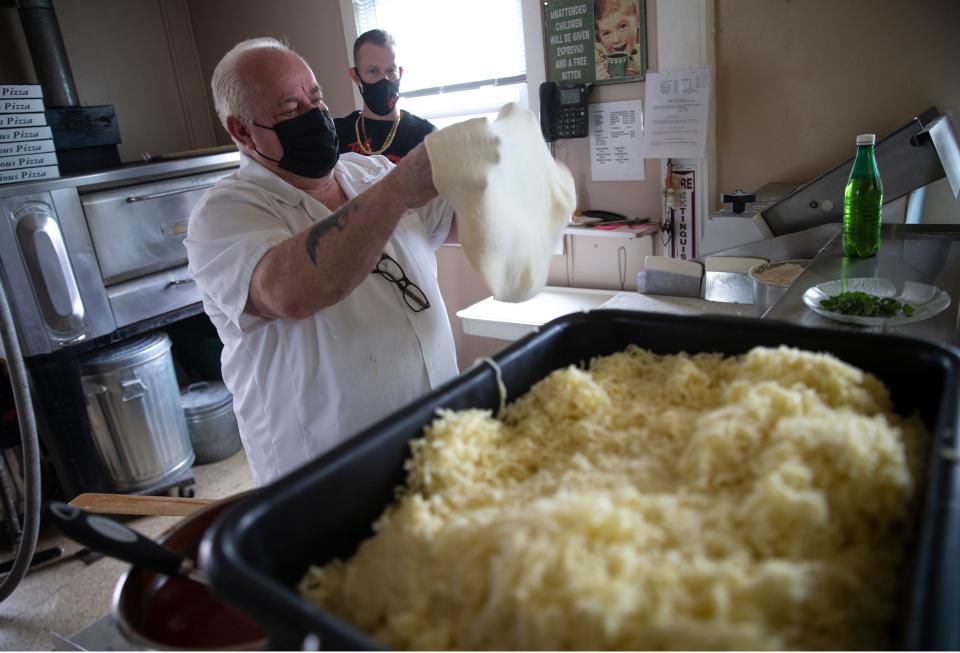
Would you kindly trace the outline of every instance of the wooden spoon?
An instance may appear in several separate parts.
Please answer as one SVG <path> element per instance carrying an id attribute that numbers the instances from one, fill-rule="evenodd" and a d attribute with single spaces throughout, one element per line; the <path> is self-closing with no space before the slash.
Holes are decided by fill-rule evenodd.
<path id="1" fill-rule="evenodd" d="M 48 504 L 47 514 L 64 534 L 80 544 L 100 553 L 170 576 L 180 576 L 208 586 L 210 582 L 205 573 L 197 568 L 193 561 L 115 520 L 85 511 L 58 501 L 53 501 Z"/>
<path id="2" fill-rule="evenodd" d="M 74 498 L 69 504 L 90 512 L 124 515 L 153 516 L 186 516 L 217 501 L 210 499 L 168 497 L 164 496 L 148 496 L 102 493 L 83 493 Z"/>

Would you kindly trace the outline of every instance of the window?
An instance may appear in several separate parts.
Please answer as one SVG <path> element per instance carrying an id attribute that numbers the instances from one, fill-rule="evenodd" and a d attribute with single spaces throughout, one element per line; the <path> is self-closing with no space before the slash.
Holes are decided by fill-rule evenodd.
<path id="1" fill-rule="evenodd" d="M 439 128 L 477 116 L 487 116 L 492 120 L 503 103 L 514 102 L 526 103 L 527 69 L 524 50 L 523 20 L 520 0 L 352 0 L 357 35 L 374 28 L 381 28 L 392 34 L 396 41 L 397 61 L 404 69 L 401 85 L 401 107 L 431 122 Z"/>

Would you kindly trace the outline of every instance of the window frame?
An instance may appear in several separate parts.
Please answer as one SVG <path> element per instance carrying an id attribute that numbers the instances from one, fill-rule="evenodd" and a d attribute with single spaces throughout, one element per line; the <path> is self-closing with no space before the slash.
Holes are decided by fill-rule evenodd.
<path id="1" fill-rule="evenodd" d="M 539 93 L 530 89 L 539 89 L 540 84 L 546 80 L 545 53 L 542 28 L 542 0 L 520 0 L 521 5 L 524 40 L 524 52 L 526 60 L 526 91 L 521 94 L 521 102 L 535 114 L 539 114 Z M 353 44 L 357 37 L 356 19 L 352 0 L 339 0 L 347 60 L 350 66 L 354 66 L 353 55 Z M 362 98 L 356 85 L 351 83 L 355 110 L 363 107 Z M 480 85 L 481 82 L 464 83 L 463 88 L 455 88 L 461 85 L 450 85 L 443 87 L 445 91 L 462 90 Z M 421 97 L 436 89 L 423 89 L 406 95 L 402 93 L 401 97 Z"/>

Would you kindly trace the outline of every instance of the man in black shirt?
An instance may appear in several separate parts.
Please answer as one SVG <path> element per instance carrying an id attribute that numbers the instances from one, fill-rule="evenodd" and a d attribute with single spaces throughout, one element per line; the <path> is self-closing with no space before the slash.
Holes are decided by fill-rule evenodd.
<path id="1" fill-rule="evenodd" d="M 350 77 L 359 87 L 364 103 L 362 111 L 355 111 L 347 116 L 335 119 L 341 152 L 353 152 L 367 155 L 382 154 L 396 164 L 436 128 L 431 123 L 396 107 L 403 69 L 395 64 L 394 39 L 386 31 L 375 29 L 364 33 L 356 39 L 353 49 L 355 67 L 348 70 Z"/>

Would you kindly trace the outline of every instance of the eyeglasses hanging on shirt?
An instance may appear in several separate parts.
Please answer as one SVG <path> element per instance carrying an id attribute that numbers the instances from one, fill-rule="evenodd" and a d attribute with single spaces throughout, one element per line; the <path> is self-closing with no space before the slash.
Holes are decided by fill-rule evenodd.
<path id="1" fill-rule="evenodd" d="M 377 264 L 370 274 L 377 274 L 398 286 L 401 290 L 404 301 L 413 312 L 420 312 L 429 308 L 430 304 L 423 290 L 408 278 L 398 261 L 383 252 Z"/>

